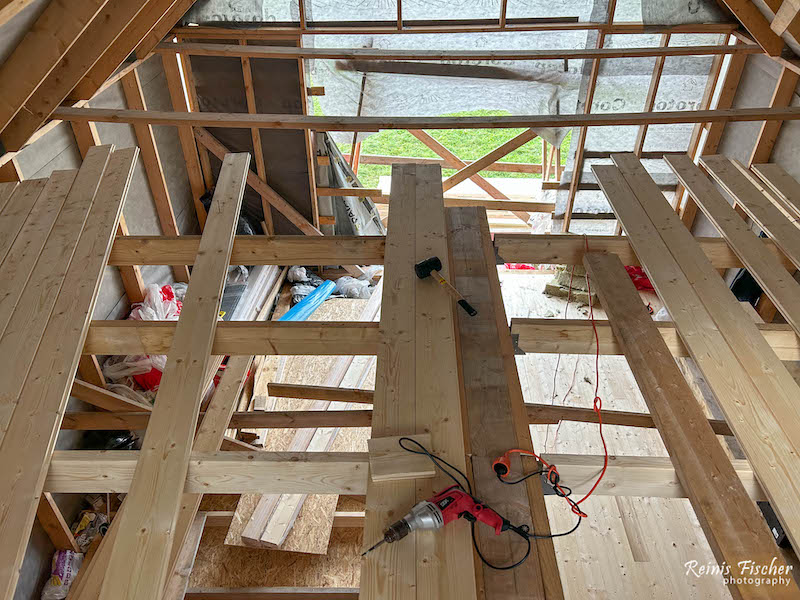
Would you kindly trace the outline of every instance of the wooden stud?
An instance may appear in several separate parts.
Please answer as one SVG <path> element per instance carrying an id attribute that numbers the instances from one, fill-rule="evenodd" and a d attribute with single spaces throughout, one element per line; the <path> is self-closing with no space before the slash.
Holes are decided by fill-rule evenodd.
<path id="1" fill-rule="evenodd" d="M 645 100 L 644 111 L 652 111 L 655 105 L 656 98 L 666 58 L 666 55 L 657 57 L 654 64 L 654 68 Z M 646 123 L 639 127 L 634 145 L 634 153 L 640 157 L 642 152 L 646 137 L 648 127 Z M 667 33 L 661 35 L 660 44 L 663 47 L 668 47 L 671 35 Z"/>
<path id="2" fill-rule="evenodd" d="M 581 181 L 584 162 L 585 144 L 588 131 L 587 126 L 580 126 L 576 146 L 576 152 L 573 163 L 572 173 L 562 225 L 562 232 L 568 234 L 577 193 Z M 600 62 L 599 58 L 593 58 L 587 84 L 586 96 L 584 100 L 583 115 L 589 115 L 592 111 L 593 99 L 599 74 Z M 609 25 L 613 24 L 616 7 L 616 0 L 608 0 L 607 15 L 607 21 Z M 597 32 L 596 50 L 602 50 L 604 45 L 606 32 L 601 30 Z M 558 179 L 562 179 L 559 174 Z"/>
<path id="3" fill-rule="evenodd" d="M 145 124 L 134 124 L 134 130 L 141 152 L 141 156 L 150 187 L 162 232 L 168 235 L 180 235 L 176 221 L 172 204 L 152 126 Z M 128 106 L 133 109 L 145 111 L 146 107 L 138 72 L 134 70 L 122 79 L 122 85 Z M 172 271 L 177 282 L 189 282 L 188 270 L 185 265 L 174 265 Z"/>
<path id="4" fill-rule="evenodd" d="M 734 55 L 729 60 L 715 108 L 717 111 L 730 110 L 748 57 Z M 708 128 L 703 147 L 700 153 L 702 155 L 715 154 L 719 146 L 726 123 L 722 122 L 712 122 Z M 693 199 L 688 195 L 681 204 L 680 213 L 681 220 L 687 227 L 691 228 L 696 217 L 697 207 Z M 700 138 L 700 130 L 699 125 L 695 129 L 698 141 Z"/>

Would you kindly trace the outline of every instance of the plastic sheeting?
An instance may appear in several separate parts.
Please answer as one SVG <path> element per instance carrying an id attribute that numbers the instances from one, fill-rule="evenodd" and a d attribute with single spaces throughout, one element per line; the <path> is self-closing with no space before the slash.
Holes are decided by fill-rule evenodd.
<path id="1" fill-rule="evenodd" d="M 437 116 L 470 111 L 492 111 L 498 114 L 572 114 L 584 112 L 592 60 L 504 61 L 445 62 L 310 60 L 306 67 L 313 85 L 324 86 L 326 94 L 316 99 L 318 110 L 327 115 L 400 116 Z M 494 32 L 451 34 L 304 35 L 304 47 L 370 48 L 433 50 L 517 49 L 522 50 L 595 48 L 598 31 L 583 31 Z M 615 59 L 602 60 L 591 109 L 594 114 L 643 111 L 656 58 Z M 699 109 L 714 57 L 667 57 L 654 109 L 660 111 Z M 675 24 L 720 22 L 726 18 L 714 0 L 617 0 L 615 21 L 670 25 Z M 237 2 L 226 0 L 199 0 L 185 20 L 207 24 L 216 21 L 298 21 L 297 0 L 252 0 Z M 396 0 L 312 0 L 307 3 L 307 20 L 321 24 L 327 22 L 396 20 Z M 403 20 L 498 19 L 501 0 L 404 0 Z M 508 0 L 507 18 L 562 17 L 594 22 L 607 21 L 607 0 Z M 633 149 L 638 127 L 589 128 L 585 147 L 588 152 L 625 152 Z M 691 124 L 650 126 L 643 149 L 648 152 L 686 151 L 693 128 Z M 607 35 L 604 47 L 639 47 L 660 45 L 660 34 Z M 611 210 L 600 192 L 579 191 L 574 209 L 578 212 L 607 212 Z M 669 45 L 713 45 L 725 43 L 725 36 L 714 34 L 674 34 Z M 648 161 L 647 167 L 659 182 L 671 185 L 675 180 L 663 161 Z M 557 214 L 563 213 L 567 198 L 567 190 L 544 192 L 543 201 L 555 201 Z M 536 131 L 550 143 L 559 145 L 570 130 L 555 128 Z M 568 184 L 572 178 L 577 135 L 574 135 L 562 182 Z M 589 161 L 585 162 L 581 182 L 593 183 Z M 338 143 L 351 143 L 352 134 L 331 134 Z"/>

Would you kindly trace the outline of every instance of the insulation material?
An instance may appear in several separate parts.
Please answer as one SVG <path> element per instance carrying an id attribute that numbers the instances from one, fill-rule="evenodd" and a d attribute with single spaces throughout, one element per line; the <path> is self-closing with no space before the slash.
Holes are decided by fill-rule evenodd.
<path id="1" fill-rule="evenodd" d="M 386 230 L 374 202 L 369 198 L 355 196 L 341 197 L 332 197 L 332 213 L 335 218 L 335 235 L 386 235 Z M 336 145 L 326 133 L 324 140 L 327 155 L 331 158 L 329 187 L 338 188 L 350 187 L 356 184 L 360 186 L 360 182 Z"/>

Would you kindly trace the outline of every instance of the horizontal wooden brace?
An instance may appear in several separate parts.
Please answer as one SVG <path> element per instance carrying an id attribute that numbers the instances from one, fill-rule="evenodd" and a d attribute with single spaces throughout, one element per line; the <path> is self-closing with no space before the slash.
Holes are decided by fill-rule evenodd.
<path id="1" fill-rule="evenodd" d="M 800 119 L 800 107 L 771 108 L 767 107 L 715 110 L 640 112 L 620 113 L 598 113 L 567 115 L 532 115 L 453 117 L 385 117 L 331 116 L 198 112 L 144 111 L 140 110 L 60 107 L 54 111 L 51 118 L 69 121 L 80 121 L 178 126 L 277 129 L 300 129 L 322 131 L 378 131 L 386 129 L 476 129 L 499 128 L 532 128 L 646 125 L 688 123 L 758 121 L 787 121 Z"/>
<path id="2" fill-rule="evenodd" d="M 266 493 L 365 494 L 368 474 L 368 453 L 341 453 L 319 452 L 295 453 L 255 452 L 221 452 L 198 453 L 191 455 L 184 493 Z M 44 489 L 53 493 L 126 493 L 130 488 L 140 451 L 99 451 L 54 451 Z"/>
<path id="3" fill-rule="evenodd" d="M 384 260 L 385 236 L 338 236 L 316 237 L 284 236 L 236 236 L 230 264 L 274 264 L 278 265 L 311 264 L 382 264 Z M 581 264 L 587 243 L 591 251 L 616 253 L 625 265 L 638 265 L 639 261 L 625 236 L 537 235 L 508 233 L 495 235 L 494 240 L 498 255 L 503 262 L 513 262 L 539 264 Z M 115 238 L 108 265 L 117 266 L 177 264 L 194 264 L 200 236 L 129 236 Z M 742 268 L 742 264 L 723 238 L 697 238 L 698 243 L 716 268 Z M 551 203 L 530 203 L 529 212 L 548 211 L 553 207 Z M 770 250 L 789 264 L 771 240 L 761 240 Z"/>
<path id="4" fill-rule="evenodd" d="M 385 246 L 385 236 L 319 236 L 311 237 L 287 235 L 283 236 L 236 236 L 230 260 L 232 265 L 280 265 L 353 264 L 382 264 Z M 196 258 L 201 236 L 184 235 L 180 236 L 120 236 L 115 239 L 109 259 L 109 265 L 116 266 L 178 264 L 193 265 Z"/>
<path id="5" fill-rule="evenodd" d="M 663 47 L 560 49 L 526 50 L 409 50 L 378 48 L 309 48 L 275 46 L 202 43 L 167 43 L 157 45 L 154 51 L 171 54 L 177 52 L 190 55 L 243 57 L 281 59 L 331 59 L 354 60 L 404 60 L 427 61 L 497 61 L 566 60 L 612 58 L 630 58 L 668 56 L 697 56 L 735 54 L 759 54 L 764 52 L 758 46 L 738 45 L 674 46 Z"/>
<path id="6" fill-rule="evenodd" d="M 372 410 L 360 410 L 273 411 L 259 411 L 237 412 L 232 415 L 229 427 L 235 429 L 249 428 L 256 429 L 281 428 L 360 427 L 370 427 L 372 420 Z M 62 422 L 62 429 L 87 430 L 118 430 L 122 429 L 139 430 L 145 429 L 149 421 L 149 412 L 112 412 L 87 411 L 83 412 L 66 412 Z M 525 404 L 530 424 L 556 424 L 562 421 L 590 422 L 597 423 L 596 413 L 590 408 L 533 404 Z M 656 428 L 652 418 L 648 413 L 603 410 L 603 422 L 607 425 L 618 425 L 647 428 Z M 709 419 L 709 423 L 718 435 L 733 435 L 725 420 Z M 347 398 L 338 401 L 349 402 Z M 309 394 L 312 399 L 318 398 Z"/>
<path id="7" fill-rule="evenodd" d="M 540 235 L 514 234 L 496 234 L 493 239 L 499 259 L 504 262 L 515 263 L 580 265 L 587 248 L 591 251 L 617 254 L 624 265 L 640 265 L 639 261 L 626 236 Z M 743 265 L 724 239 L 716 238 L 695 238 L 702 249 L 715 268 L 741 268 Z M 783 256 L 772 241 L 766 239 L 762 242 L 774 253 L 783 259 Z"/>
<path id="8" fill-rule="evenodd" d="M 507 19 L 505 27 L 501 26 L 496 19 L 473 19 L 468 23 L 453 23 L 445 20 L 431 21 L 404 20 L 402 29 L 398 29 L 395 21 L 376 22 L 344 25 L 319 24 L 309 21 L 306 27 L 294 26 L 265 26 L 249 28 L 245 32 L 240 28 L 227 28 L 212 26 L 190 26 L 173 28 L 172 33 L 180 37 L 199 39 L 267 39 L 280 38 L 289 39 L 303 35 L 337 35 L 378 34 L 382 33 L 395 34 L 466 33 L 473 32 L 510 31 L 514 32 L 531 31 L 602 31 L 607 34 L 666 33 L 730 33 L 738 27 L 738 23 L 693 23 L 673 25 L 657 25 L 638 22 L 619 22 L 615 23 L 586 21 L 580 22 L 576 19 L 563 18 L 555 22 L 548 20 L 533 22 L 524 22 L 514 19 Z"/>
<path id="9" fill-rule="evenodd" d="M 685 498 L 686 494 L 679 482 L 669 457 L 631 456 L 609 456 L 607 472 L 593 494 L 607 496 L 629 496 L 675 498 Z M 556 454 L 545 454 L 541 457 L 550 464 L 556 466 L 561 476 L 561 483 L 570 487 L 575 495 L 586 494 L 597 480 L 603 465 L 604 457 L 600 456 Z M 756 479 L 749 462 L 745 460 L 732 460 L 733 465 L 747 492 L 754 501 L 767 499 Z"/>
<path id="10" fill-rule="evenodd" d="M 595 354 L 596 349 L 594 332 L 591 321 L 580 319 L 512 319 L 511 324 L 512 335 L 518 336 L 518 348 L 524 352 L 537 353 L 589 354 Z M 780 360 L 789 361 L 800 361 L 800 340 L 789 325 L 761 323 L 757 326 Z M 622 350 L 615 337 L 608 321 L 595 321 L 601 355 L 623 355 Z M 687 357 L 688 353 L 673 322 L 657 322 L 657 326 L 674 356 Z"/>
<path id="11" fill-rule="evenodd" d="M 212 349 L 213 355 L 376 355 L 381 341 L 378 322 L 265 322 L 223 321 L 218 323 Z M 84 346 L 83 354 L 107 355 L 166 354 L 170 349 L 177 322 L 167 321 L 149 321 L 115 320 L 111 321 L 92 321 Z"/>
<path id="12" fill-rule="evenodd" d="M 452 168 L 451 164 L 443 158 L 417 157 L 362 154 L 359 156 L 359 164 L 368 164 L 389 165 L 401 163 L 428 164 L 437 164 L 445 168 Z M 542 164 L 507 162 L 495 162 L 485 168 L 484 171 L 503 172 L 514 172 L 536 174 L 542 173 Z M 350 155 L 345 153 L 343 156 L 346 161 L 349 161 Z M 468 165 L 476 161 L 464 160 L 464 164 Z M 327 163 L 317 163 L 320 164 L 330 164 L 329 160 Z M 327 156 L 317 158 L 328 158 Z"/>
<path id="13" fill-rule="evenodd" d="M 474 206 L 483 207 L 489 210 L 513 211 L 551 213 L 555 210 L 555 204 L 548 202 L 539 202 L 524 200 L 498 200 L 490 198 L 471 197 L 451 196 L 452 197 L 444 196 L 444 207 L 467 207 Z M 372 201 L 377 204 L 389 204 L 391 200 L 390 196 L 386 195 L 373 197 Z"/>
<path id="14" fill-rule="evenodd" d="M 309 386 L 305 385 L 270 382 L 268 385 L 268 392 L 270 396 L 300 399 L 307 399 L 324 400 L 334 402 L 342 402 L 361 403 L 372 404 L 374 391 L 349 388 L 322 386 Z"/>
<path id="15" fill-rule="evenodd" d="M 223 452 L 193 454 L 190 460 L 185 489 L 187 493 L 256 493 L 365 494 L 368 475 L 368 453 L 341 453 L 319 452 L 294 453 L 254 452 Z M 139 453 L 135 451 L 78 451 L 54 451 L 44 490 L 53 493 L 126 493 L 130 487 Z M 595 493 L 599 495 L 669 497 L 686 497 L 668 457 L 632 457 L 610 456 L 606 475 Z M 541 457 L 558 468 L 562 483 L 571 487 L 576 494 L 587 492 L 596 479 L 603 464 L 603 456 L 565 455 L 554 454 Z M 748 461 L 734 460 L 734 465 L 748 492 L 755 499 L 764 499 Z"/>

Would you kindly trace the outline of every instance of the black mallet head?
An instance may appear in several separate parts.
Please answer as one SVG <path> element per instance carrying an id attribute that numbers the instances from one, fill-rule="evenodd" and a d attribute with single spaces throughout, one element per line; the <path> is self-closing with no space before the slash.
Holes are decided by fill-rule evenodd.
<path id="1" fill-rule="evenodd" d="M 438 257 L 434 256 L 417 263 L 414 267 L 416 275 L 421 279 L 425 279 L 431 275 L 432 271 L 442 271 L 442 265 L 441 261 Z"/>

